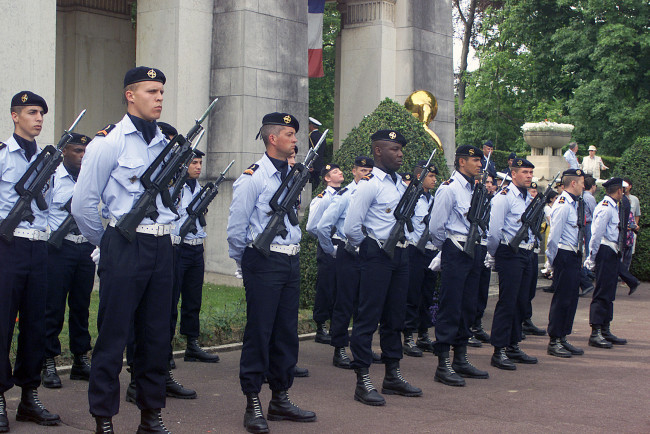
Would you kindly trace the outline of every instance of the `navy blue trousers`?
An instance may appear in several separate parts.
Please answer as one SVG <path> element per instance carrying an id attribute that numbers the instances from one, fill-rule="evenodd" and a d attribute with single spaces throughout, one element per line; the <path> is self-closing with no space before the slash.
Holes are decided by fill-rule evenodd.
<path id="1" fill-rule="evenodd" d="M 319 324 L 331 319 L 336 293 L 337 280 L 336 279 L 336 261 L 331 255 L 324 253 L 319 244 L 317 245 L 317 272 L 316 291 L 314 300 L 313 315 L 313 320 Z"/>
<path id="2" fill-rule="evenodd" d="M 590 306 L 590 317 L 589 321 L 591 325 L 602 326 L 610 323 L 613 318 L 613 303 L 615 299 L 616 291 L 618 283 L 618 278 L 620 263 L 618 256 L 609 246 L 601 245 L 597 253 L 595 260 L 596 283 Z"/>
<path id="3" fill-rule="evenodd" d="M 392 261 L 380 247 L 376 240 L 366 237 L 360 246 L 359 252 L 362 278 L 360 282 L 358 312 L 355 318 L 350 343 L 350 347 L 354 359 L 351 365 L 354 369 L 369 367 L 372 363 L 372 338 L 380 322 L 379 334 L 383 361 L 396 361 L 402 359 L 402 348 L 401 333 L 404 325 L 408 287 L 408 251 L 403 248 L 395 248 L 394 256 Z"/>
<path id="4" fill-rule="evenodd" d="M 90 256 L 95 247 L 87 242 L 78 244 L 64 239 L 60 249 L 48 244 L 48 284 L 46 304 L 46 338 L 45 357 L 52 358 L 62 353 L 59 338 L 64 323 L 66 306 L 66 297 L 69 309 L 68 318 L 69 339 L 71 352 L 76 355 L 86 354 L 91 348 L 91 338 L 88 330 L 90 297 L 93 288 L 95 273 L 95 265 Z"/>
<path id="5" fill-rule="evenodd" d="M 522 319 L 527 320 L 532 318 L 532 301 L 536 294 L 538 279 L 539 257 L 538 253 L 533 252 L 530 256 L 532 272 L 530 278 L 529 297 L 525 309 L 524 314 Z"/>
<path id="6" fill-rule="evenodd" d="M 472 324 L 476 326 L 481 323 L 487 305 L 489 294 L 489 288 L 491 276 L 491 269 L 483 265 L 485 264 L 480 264 L 481 269 L 480 269 L 477 301 L 476 306 L 476 318 Z M 487 251 L 487 246 L 479 245 L 479 258 L 485 258 Z"/>
<path id="7" fill-rule="evenodd" d="M 98 322 L 98 337 L 93 351 L 90 381 L 88 392 L 90 411 L 94 416 L 111 417 L 118 413 L 120 398 L 119 374 L 122 368 L 123 353 L 132 327 L 135 335 L 133 370 L 136 387 L 136 403 L 140 409 L 157 409 L 165 407 L 165 379 L 168 367 L 169 332 L 173 270 L 173 248 L 169 236 L 156 237 L 152 235 L 138 233 L 133 242 L 129 242 L 112 227 L 108 227 L 100 243 L 100 260 L 98 271 L 100 279 Z"/>
<path id="8" fill-rule="evenodd" d="M 437 354 L 450 351 L 450 346 L 465 346 L 471 334 L 469 327 L 475 321 L 478 292 L 479 277 L 482 263 L 485 258 L 480 256 L 480 246 L 475 246 L 475 255 L 474 260 L 457 248 L 451 240 L 447 239 L 442 246 L 441 267 L 441 280 L 439 304 L 439 309 L 437 314 L 435 330 L 436 340 L 434 344 L 434 349 Z"/>
<path id="9" fill-rule="evenodd" d="M 433 326 L 431 316 L 429 310 L 433 303 L 433 297 L 435 286 L 437 281 L 438 273 L 431 271 L 428 267 L 431 262 L 437 253 L 437 251 L 431 250 L 425 250 L 424 254 L 414 246 L 410 244 L 407 249 L 409 257 L 409 283 L 406 307 L 406 317 L 404 327 L 404 331 L 415 332 L 413 331 L 425 332 Z"/>
<path id="10" fill-rule="evenodd" d="M 175 333 L 177 322 L 179 297 L 181 300 L 180 333 L 190 338 L 198 338 L 200 331 L 199 317 L 202 300 L 202 289 L 204 278 L 204 245 L 193 246 L 182 243 L 175 247 L 175 265 L 174 286 L 172 295 L 171 326 L 170 330 L 172 339 Z"/>
<path id="11" fill-rule="evenodd" d="M 300 282 L 299 255 L 290 256 L 272 251 L 268 258 L 250 247 L 245 249 L 242 262 L 243 281 L 245 288 L 247 307 L 247 316 L 240 361 L 240 382 L 243 393 L 260 393 L 265 372 L 272 391 L 281 391 L 289 389 L 293 383 L 293 372 L 297 361 L 299 345 L 297 331 Z"/>
<path id="12" fill-rule="evenodd" d="M 45 303 L 47 287 L 47 243 L 43 241 L 33 241 L 23 238 L 15 237 L 9 244 L 0 239 L 0 394 L 16 385 L 22 387 L 37 387 L 41 384 L 40 373 L 44 356 L 45 338 Z M 13 373 L 9 358 L 9 352 L 18 313 L 19 311 L 19 332 L 17 342 L 16 360 Z"/>
<path id="13" fill-rule="evenodd" d="M 552 338 L 564 337 L 571 334 L 579 297 L 579 291 L 581 276 L 581 266 L 579 256 L 576 252 L 559 249 L 553 262 L 553 278 L 556 283 L 550 307 L 549 314 L 548 335 Z"/>
<path id="14" fill-rule="evenodd" d="M 349 335 L 348 330 L 351 318 L 357 316 L 360 278 L 360 260 L 358 254 L 353 254 L 345 250 L 342 244 L 337 251 L 336 263 L 337 289 L 330 327 L 331 345 L 335 347 L 346 347 L 349 343 Z"/>
<path id="15" fill-rule="evenodd" d="M 529 298 L 529 293 L 532 265 L 530 258 L 532 252 L 520 248 L 517 254 L 507 245 L 499 245 L 495 254 L 495 268 L 499 275 L 499 297 L 495 308 L 491 332 L 491 337 L 490 341 L 493 346 L 499 348 L 516 344 L 521 340 L 523 315 Z"/>

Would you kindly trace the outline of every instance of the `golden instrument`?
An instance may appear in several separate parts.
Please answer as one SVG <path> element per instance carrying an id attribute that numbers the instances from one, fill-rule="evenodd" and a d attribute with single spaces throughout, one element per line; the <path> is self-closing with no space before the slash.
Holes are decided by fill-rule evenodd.
<path id="1" fill-rule="evenodd" d="M 431 92 L 423 90 L 418 90 L 409 95 L 404 104 L 405 108 L 415 117 L 422 122 L 424 128 L 438 146 L 440 152 L 444 152 L 441 141 L 435 132 L 430 129 L 428 125 L 435 117 L 438 110 L 438 106 L 436 98 Z"/>

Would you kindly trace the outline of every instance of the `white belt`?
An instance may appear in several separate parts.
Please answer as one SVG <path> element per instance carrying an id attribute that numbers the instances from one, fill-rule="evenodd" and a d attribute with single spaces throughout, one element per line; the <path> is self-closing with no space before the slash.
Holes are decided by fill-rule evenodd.
<path id="1" fill-rule="evenodd" d="M 300 249 L 300 245 L 298 244 L 283 245 L 275 244 L 271 244 L 269 250 L 272 252 L 281 253 L 289 256 L 293 256 L 299 253 Z M 248 244 L 248 247 L 252 247 L 252 244 Z"/>
<path id="2" fill-rule="evenodd" d="M 463 235 L 449 234 L 447 234 L 447 238 L 451 240 L 452 242 L 459 250 L 464 251 L 464 250 L 463 246 L 459 243 L 463 242 L 463 243 L 467 241 L 467 236 Z"/>
<path id="3" fill-rule="evenodd" d="M 529 251 L 533 249 L 534 247 L 534 243 L 525 243 L 523 242 L 519 244 L 519 247 L 520 249 L 529 250 Z M 501 243 L 501 244 L 505 245 L 509 245 L 510 244 L 502 240 Z"/>
<path id="4" fill-rule="evenodd" d="M 435 246 L 432 244 L 427 244 L 425 247 L 425 249 L 430 250 L 435 250 Z"/>
<path id="5" fill-rule="evenodd" d="M 35 229 L 18 229 L 18 228 L 14 230 L 13 235 L 16 237 L 25 238 L 31 241 L 46 241 L 49 237 L 48 232 Z"/>
<path id="6" fill-rule="evenodd" d="M 539 254 L 541 250 L 540 249 L 539 247 L 536 248 L 532 251 L 536 254 Z"/>
<path id="7" fill-rule="evenodd" d="M 187 239 L 187 238 L 183 240 L 183 244 L 185 244 L 193 246 L 202 245 L 204 240 L 202 239 L 204 238 Z"/>
<path id="8" fill-rule="evenodd" d="M 72 242 L 78 244 L 84 243 L 89 241 L 82 235 L 79 235 L 67 234 L 64 239 Z"/>
<path id="9" fill-rule="evenodd" d="M 171 242 L 173 246 L 179 245 L 181 242 L 182 241 L 180 236 L 172 234 L 170 234 Z"/>
<path id="10" fill-rule="evenodd" d="M 487 246 L 487 239 L 483 239 L 483 237 L 480 242 L 480 245 L 485 246 Z"/>
<path id="11" fill-rule="evenodd" d="M 136 231 L 137 233 L 148 234 L 153 235 L 157 237 L 167 235 L 171 233 L 171 224 L 162 224 L 154 223 L 156 224 L 141 225 L 143 224 L 137 226 Z M 115 227 L 118 219 L 112 218 L 109 223 L 109 226 Z"/>
<path id="12" fill-rule="evenodd" d="M 407 241 L 401 242 L 401 241 L 396 243 L 396 247 L 401 248 L 407 248 L 409 244 L 409 242 Z M 377 242 L 382 249 L 385 242 L 385 241 L 378 240 L 378 239 L 371 235 L 368 235 L 368 237 L 376 241 L 378 241 Z"/>
<path id="13" fill-rule="evenodd" d="M 569 245 L 563 244 L 558 244 L 558 248 L 563 250 L 572 251 L 572 252 L 577 253 L 577 247 Z"/>
<path id="14" fill-rule="evenodd" d="M 339 240 L 343 242 L 346 242 L 347 240 L 343 238 L 336 234 L 331 237 L 334 240 Z"/>
<path id="15" fill-rule="evenodd" d="M 601 244 L 607 246 L 611 248 L 617 253 L 619 252 L 619 248 L 618 244 L 604 239 L 602 239 L 601 242 Z"/>

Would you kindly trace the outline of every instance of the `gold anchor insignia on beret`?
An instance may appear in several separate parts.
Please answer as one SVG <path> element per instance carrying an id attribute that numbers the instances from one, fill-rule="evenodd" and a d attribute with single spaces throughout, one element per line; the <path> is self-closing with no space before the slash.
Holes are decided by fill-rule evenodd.
<path id="1" fill-rule="evenodd" d="M 522 160 L 518 160 L 517 163 L 518 166 L 521 166 L 523 164 Z"/>
<path id="2" fill-rule="evenodd" d="M 80 139 L 81 143 L 86 143 L 87 140 L 86 137 L 83 137 Z"/>
<path id="3" fill-rule="evenodd" d="M 148 76 L 153 79 L 154 78 L 156 78 L 156 73 L 154 69 L 150 69 L 147 73 Z"/>
<path id="4" fill-rule="evenodd" d="M 23 94 L 21 98 L 21 100 L 24 104 L 28 99 L 28 95 L 27 94 Z"/>
<path id="5" fill-rule="evenodd" d="M 135 183 L 137 181 L 138 177 L 134 175 L 135 176 L 133 176 L 130 178 L 129 179 L 131 183 Z"/>
<path id="6" fill-rule="evenodd" d="M 394 132 L 390 132 L 389 134 L 389 138 L 394 140 L 396 137 L 396 133 Z"/>
<path id="7" fill-rule="evenodd" d="M 291 123 L 291 116 L 288 115 L 283 118 L 283 121 L 287 124 Z"/>
<path id="8" fill-rule="evenodd" d="M 474 150 L 470 148 L 468 152 L 470 156 L 471 155 L 474 155 Z"/>

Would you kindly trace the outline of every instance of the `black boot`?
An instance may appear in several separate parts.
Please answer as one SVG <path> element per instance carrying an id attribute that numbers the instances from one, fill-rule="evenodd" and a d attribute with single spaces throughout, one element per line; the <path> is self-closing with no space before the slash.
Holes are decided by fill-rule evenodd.
<path id="1" fill-rule="evenodd" d="M 627 344 L 627 340 L 622 338 L 619 338 L 611 333 L 610 328 L 610 324 L 608 323 L 602 327 L 602 335 L 606 340 L 610 342 L 614 345 L 623 345 Z"/>
<path id="2" fill-rule="evenodd" d="M 269 433 L 268 423 L 264 417 L 258 394 L 254 393 L 246 393 L 247 405 L 244 417 L 244 426 L 249 433 Z"/>
<path id="3" fill-rule="evenodd" d="M 309 377 L 310 375 L 309 370 L 306 368 L 301 368 L 296 365 L 295 367 L 294 365 L 294 378 L 298 377 L 299 378 Z"/>
<path id="4" fill-rule="evenodd" d="M 490 339 L 490 335 L 483 329 L 481 320 L 479 320 L 474 326 L 470 328 L 470 330 L 474 335 L 474 337 L 478 340 L 483 343 L 489 343 Z"/>
<path id="5" fill-rule="evenodd" d="M 416 345 L 411 332 L 406 332 L 405 330 L 404 335 L 404 340 L 403 349 L 404 353 L 408 356 L 415 357 L 423 357 L 423 352 Z"/>
<path id="6" fill-rule="evenodd" d="M 565 335 L 565 337 L 560 338 L 560 342 L 564 348 L 565 349 L 571 353 L 571 355 L 582 355 L 584 354 L 584 350 L 580 348 L 576 347 L 568 342 Z"/>
<path id="7" fill-rule="evenodd" d="M 465 380 L 458 374 L 454 370 L 450 359 L 449 352 L 446 352 L 438 354 L 438 365 L 434 377 L 434 381 L 440 382 L 446 385 L 453 386 L 457 386 L 461 387 L 466 385 Z"/>
<path id="8" fill-rule="evenodd" d="M 495 347 L 494 352 L 491 358 L 491 365 L 500 369 L 507 370 L 516 370 L 515 364 L 510 360 L 506 354 L 506 350 L 505 347 Z"/>
<path id="9" fill-rule="evenodd" d="M 111 417 L 105 417 L 95 416 L 96 424 L 96 429 L 95 434 L 114 434 L 114 431 Z"/>
<path id="10" fill-rule="evenodd" d="M 197 392 L 191 389 L 184 388 L 182 384 L 175 380 L 171 370 L 168 370 L 166 381 L 166 396 L 181 399 L 197 399 Z"/>
<path id="11" fill-rule="evenodd" d="M 16 417 L 16 421 L 27 421 L 34 422 L 40 425 L 48 426 L 57 425 L 60 423 L 60 418 L 58 414 L 53 414 L 48 411 L 39 400 L 37 390 L 36 388 L 22 388 L 21 399 L 17 410 Z"/>
<path id="12" fill-rule="evenodd" d="M 433 341 L 430 339 L 428 331 L 423 330 L 418 332 L 418 338 L 416 342 L 417 347 L 426 352 L 434 352 Z"/>
<path id="13" fill-rule="evenodd" d="M 317 326 L 315 338 L 315 342 L 329 345 L 331 342 L 331 336 L 324 323 L 317 323 Z"/>
<path id="14" fill-rule="evenodd" d="M 333 359 L 333 365 L 340 368 L 345 369 L 351 369 L 350 360 L 346 352 L 345 347 L 335 347 Z"/>
<path id="15" fill-rule="evenodd" d="M 422 389 L 413 386 L 404 379 L 399 368 L 399 361 L 392 361 L 385 364 L 385 376 L 382 385 L 382 393 L 392 395 L 400 395 L 408 397 L 415 397 L 422 396 Z"/>
<path id="16" fill-rule="evenodd" d="M 477 339 L 473 334 L 472 336 L 468 338 L 468 340 L 467 345 L 471 347 L 477 348 L 481 348 L 483 345 L 481 341 Z"/>
<path id="17" fill-rule="evenodd" d="M 373 351 L 372 352 L 372 363 L 375 364 L 382 364 L 383 362 L 381 358 L 381 355 Z"/>
<path id="18" fill-rule="evenodd" d="M 4 396 L 4 394 L 0 394 L 0 432 L 9 432 L 9 426 L 6 409 L 6 402 Z"/>
<path id="19" fill-rule="evenodd" d="M 217 354 L 211 354 L 202 349 L 199 345 L 197 338 L 193 338 L 187 337 L 187 345 L 184 357 L 184 361 L 191 362 L 218 363 L 220 359 Z"/>
<path id="20" fill-rule="evenodd" d="M 519 344 L 515 344 L 510 346 L 506 347 L 506 354 L 508 358 L 512 361 L 516 363 L 529 364 L 537 364 L 538 360 L 536 357 L 530 356 L 520 349 Z"/>
<path id="21" fill-rule="evenodd" d="M 370 380 L 368 368 L 357 368 L 355 371 L 357 378 L 356 387 L 354 397 L 355 400 L 367 405 L 374 406 L 380 406 L 385 405 L 385 400 L 374 387 L 371 380 Z"/>
<path id="22" fill-rule="evenodd" d="M 478 369 L 469 362 L 467 355 L 467 346 L 456 346 L 454 349 L 454 356 L 452 364 L 453 370 L 459 375 L 464 378 L 485 379 L 489 378 L 489 375 L 487 371 L 483 371 Z"/>
<path id="23" fill-rule="evenodd" d="M 169 368 L 173 370 L 176 369 L 176 364 L 174 358 L 170 358 L 169 361 Z"/>
<path id="24" fill-rule="evenodd" d="M 547 354 L 557 357 L 564 358 L 568 358 L 572 357 L 572 353 L 563 345 L 560 338 L 554 338 L 552 337 L 548 345 L 547 350 Z"/>
<path id="25" fill-rule="evenodd" d="M 130 381 L 127 387 L 125 400 L 128 402 L 132 403 L 136 403 L 136 389 L 134 371 L 133 373 L 133 368 L 131 365 L 130 372 Z"/>
<path id="26" fill-rule="evenodd" d="M 56 364 L 54 358 L 46 358 L 43 363 L 41 374 L 42 385 L 47 388 L 51 388 L 53 389 L 62 387 L 61 381 L 56 369 Z"/>
<path id="27" fill-rule="evenodd" d="M 592 327 L 592 332 L 590 336 L 588 344 L 593 347 L 602 348 L 612 348 L 613 344 L 610 341 L 606 340 L 602 333 L 602 327 L 594 325 Z"/>
<path id="28" fill-rule="evenodd" d="M 528 335 L 541 336 L 545 336 L 547 332 L 543 329 L 538 328 L 532 321 L 533 320 L 529 318 L 529 319 L 524 320 L 522 324 L 522 332 Z"/>
<path id="29" fill-rule="evenodd" d="M 311 411 L 303 410 L 294 404 L 288 397 L 288 391 L 284 390 L 285 391 L 272 391 L 272 398 L 269 404 L 267 415 L 268 419 L 274 421 L 279 421 L 284 420 L 300 422 L 312 422 L 316 421 L 316 414 Z"/>
<path id="30" fill-rule="evenodd" d="M 78 380 L 89 381 L 90 373 L 90 365 L 88 356 L 85 353 L 80 355 L 74 355 L 74 359 L 70 374 L 70 380 Z"/>
<path id="31" fill-rule="evenodd" d="M 142 409 L 141 412 L 141 422 L 137 430 L 136 434 L 154 433 L 167 434 L 172 434 L 166 427 L 163 422 L 161 413 L 161 409 Z"/>

